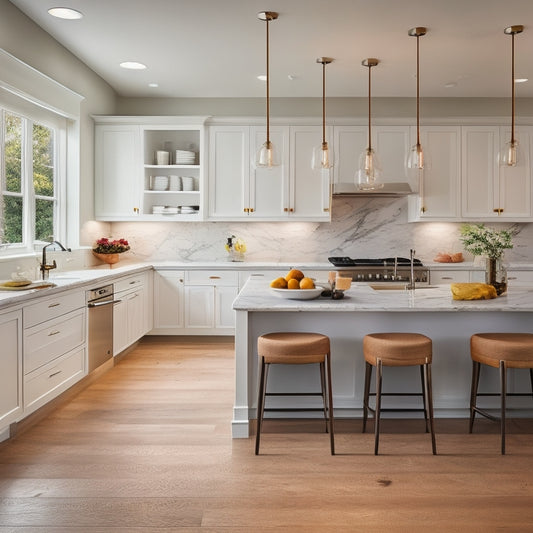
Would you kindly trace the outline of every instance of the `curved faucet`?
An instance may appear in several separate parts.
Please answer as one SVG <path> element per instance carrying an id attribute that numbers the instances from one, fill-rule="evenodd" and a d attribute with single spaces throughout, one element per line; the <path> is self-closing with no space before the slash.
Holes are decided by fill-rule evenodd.
<path id="1" fill-rule="evenodd" d="M 40 270 L 42 274 L 42 280 L 48 279 L 50 270 L 57 268 L 56 260 L 54 259 L 52 264 L 47 264 L 46 252 L 46 248 L 52 245 L 58 245 L 62 251 L 66 251 L 70 252 L 72 249 L 64 247 L 59 241 L 53 241 L 43 246 L 42 251 L 42 261 L 40 265 Z"/>

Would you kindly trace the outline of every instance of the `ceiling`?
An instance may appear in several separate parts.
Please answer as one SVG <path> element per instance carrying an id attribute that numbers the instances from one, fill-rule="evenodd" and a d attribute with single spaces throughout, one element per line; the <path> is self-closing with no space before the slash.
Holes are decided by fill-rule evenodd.
<path id="1" fill-rule="evenodd" d="M 10 0 L 17 7 L 110 84 L 121 97 L 265 97 L 265 84 L 255 77 L 265 73 L 265 23 L 256 18 L 258 11 L 279 11 L 279 19 L 270 23 L 271 58 L 270 87 L 272 97 L 321 97 L 321 65 L 316 63 L 316 57 L 329 56 L 336 60 L 327 67 L 327 97 L 367 97 L 368 69 L 360 64 L 365 57 L 377 57 L 381 63 L 372 70 L 372 95 L 378 97 L 413 97 L 416 93 L 416 39 L 406 33 L 414 26 L 427 26 L 428 34 L 420 39 L 420 97 L 509 97 L 511 90 L 511 37 L 503 33 L 505 27 L 518 24 L 525 25 L 524 32 L 516 36 L 516 76 L 531 80 L 517 85 L 516 97 L 533 97 L 533 0 L 190 0 L 62 0 L 60 4 L 50 0 Z M 82 20 L 61 20 L 48 15 L 47 9 L 59 5 L 76 9 L 85 14 Z M 119 67 L 119 63 L 134 60 L 148 65 L 145 71 L 128 71 Z M 156 89 L 147 86 L 152 82 L 160 84 Z"/>

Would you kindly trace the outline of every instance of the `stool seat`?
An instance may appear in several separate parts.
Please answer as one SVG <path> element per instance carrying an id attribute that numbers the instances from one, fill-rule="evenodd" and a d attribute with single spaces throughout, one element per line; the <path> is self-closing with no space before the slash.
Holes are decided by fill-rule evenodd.
<path id="1" fill-rule="evenodd" d="M 326 432 L 330 432 L 330 442 L 331 454 L 335 455 L 334 440 L 334 430 L 333 407 L 331 379 L 330 340 L 328 336 L 310 332 L 273 332 L 258 336 L 257 347 L 260 364 L 260 373 L 258 395 L 258 406 L 255 454 L 259 454 L 261 431 L 265 410 L 265 397 L 270 396 L 322 396 L 323 409 L 310 408 L 306 409 L 271 409 L 277 410 L 318 410 L 323 411 L 326 424 Z M 268 370 L 271 364 L 279 364 L 302 365 L 315 363 L 319 364 L 321 392 L 295 392 L 271 393 L 267 392 Z"/>
<path id="2" fill-rule="evenodd" d="M 432 340 L 424 335 L 416 333 L 376 333 L 366 335 L 363 340 L 363 349 L 365 360 L 373 366 L 377 366 L 377 360 L 380 358 L 383 366 L 408 366 L 423 365 L 432 362 Z"/>
<path id="3" fill-rule="evenodd" d="M 432 340 L 427 336 L 417 333 L 391 332 L 393 333 L 375 333 L 366 335 L 363 339 L 363 350 L 365 361 L 365 379 L 363 405 L 363 422 L 362 431 L 365 432 L 368 415 L 368 411 L 374 411 L 375 431 L 375 441 L 374 454 L 378 455 L 381 411 L 381 397 L 386 394 L 382 392 L 382 377 L 383 367 L 393 367 L 420 366 L 422 393 L 402 393 L 402 395 L 417 396 L 421 395 L 423 399 L 423 409 L 427 433 L 428 429 L 428 419 L 431 434 L 432 452 L 436 455 L 436 445 L 434 427 L 431 376 L 432 348 Z M 370 386 L 373 367 L 376 367 L 376 395 L 375 411 L 369 407 Z M 397 396 L 394 392 L 386 395 Z"/>
<path id="4" fill-rule="evenodd" d="M 276 332 L 263 335 L 258 338 L 258 354 L 264 358 L 265 363 L 286 364 L 301 364 L 318 363 L 324 361 L 326 355 L 330 350 L 330 339 L 325 335 L 314 333 L 290 332 Z"/>
<path id="5" fill-rule="evenodd" d="M 499 420 L 494 416 L 478 406 L 477 401 L 481 364 L 495 368 L 499 368 L 500 378 L 500 414 L 501 454 L 506 454 L 506 407 L 507 385 L 507 368 L 524 369 L 529 369 L 531 386 L 533 395 L 533 334 L 527 333 L 505 333 L 495 332 L 493 333 L 478 333 L 471 336 L 470 343 L 471 358 L 473 363 L 470 405 L 470 417 L 469 432 L 472 433 L 476 412 L 492 420 Z M 514 396 L 529 396 L 529 393 L 513 393 Z M 487 396 L 493 396 L 498 393 L 483 393 Z"/>
<path id="6" fill-rule="evenodd" d="M 505 361 L 507 368 L 531 368 L 533 365 L 533 334 L 525 333 L 479 333 L 471 336 L 471 356 L 473 360 L 486 365 L 497 368 L 500 366 L 500 361 Z"/>

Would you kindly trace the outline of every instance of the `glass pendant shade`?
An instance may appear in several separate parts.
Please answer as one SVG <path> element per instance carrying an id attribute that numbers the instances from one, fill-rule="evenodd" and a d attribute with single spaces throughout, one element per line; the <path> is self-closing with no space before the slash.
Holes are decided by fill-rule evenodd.
<path id="1" fill-rule="evenodd" d="M 425 162 L 424 153 L 421 145 L 417 143 L 417 144 L 413 145 L 408 153 L 406 165 L 408 169 L 416 169 L 420 170 L 424 169 Z"/>
<path id="2" fill-rule="evenodd" d="M 323 142 L 321 145 L 314 147 L 313 151 L 312 164 L 312 169 L 317 170 L 326 169 L 331 169 L 334 165 L 334 157 L 333 150 L 329 147 L 327 142 Z"/>
<path id="3" fill-rule="evenodd" d="M 375 152 L 372 148 L 366 148 L 361 154 L 359 158 L 359 168 L 356 174 L 356 185 L 361 190 L 374 190 L 382 188 L 385 185 L 380 181 L 381 175 L 381 166 L 378 158 Z"/>
<path id="4" fill-rule="evenodd" d="M 510 166 L 514 167 L 521 158 L 521 152 L 519 142 L 516 140 L 505 143 L 502 147 L 499 154 L 499 160 L 500 166 Z"/>
<path id="5" fill-rule="evenodd" d="M 256 168 L 272 168 L 280 165 L 279 158 L 279 154 L 274 145 L 271 141 L 265 141 L 261 146 L 257 152 L 254 163 Z"/>

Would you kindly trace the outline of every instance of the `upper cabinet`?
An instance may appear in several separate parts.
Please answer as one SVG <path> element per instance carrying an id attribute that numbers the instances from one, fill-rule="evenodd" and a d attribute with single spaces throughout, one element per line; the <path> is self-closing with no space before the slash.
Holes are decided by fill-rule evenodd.
<path id="1" fill-rule="evenodd" d="M 214 125 L 209 128 L 209 220 L 234 220 L 245 219 L 251 221 L 310 220 L 330 220 L 330 179 L 329 172 L 314 171 L 311 167 L 313 147 L 321 143 L 321 126 L 271 126 L 270 137 L 279 154 L 280 165 L 269 169 L 254 167 L 253 161 L 257 148 L 265 141 L 266 132 L 264 127 L 240 125 Z"/>
<path id="2" fill-rule="evenodd" d="M 425 220 L 444 221 L 453 220 L 460 216 L 461 138 L 461 128 L 457 126 L 427 126 L 421 129 L 420 135 L 425 157 L 425 168 L 421 171 L 418 188 L 419 194 L 409 196 L 409 221 L 415 221 Z M 416 129 L 413 133 L 413 145 L 415 141 Z"/>
<path id="3" fill-rule="evenodd" d="M 500 167 L 498 163 L 498 153 L 502 145 L 511 137 L 510 128 L 495 126 L 464 126 L 462 134 L 463 153 L 462 158 L 462 219 L 515 221 L 528 221 L 532 218 L 531 201 L 531 127 L 520 127 L 516 129 L 515 135 L 520 144 L 519 160 L 515 167 Z"/>
<path id="4" fill-rule="evenodd" d="M 97 220 L 201 220 L 203 216 L 203 197 L 205 193 L 203 173 L 204 143 L 204 119 L 197 117 L 105 117 L 95 116 L 95 216 Z"/>

